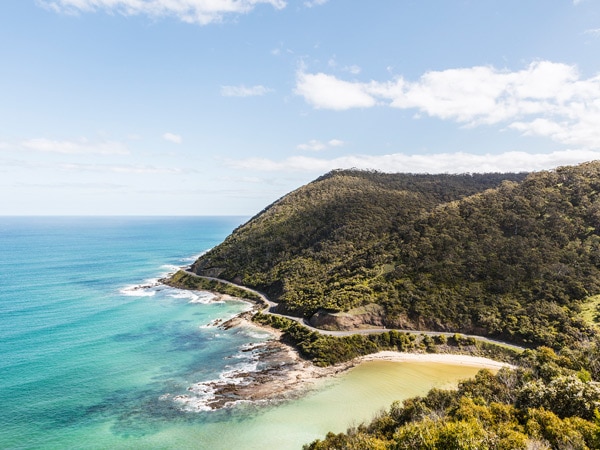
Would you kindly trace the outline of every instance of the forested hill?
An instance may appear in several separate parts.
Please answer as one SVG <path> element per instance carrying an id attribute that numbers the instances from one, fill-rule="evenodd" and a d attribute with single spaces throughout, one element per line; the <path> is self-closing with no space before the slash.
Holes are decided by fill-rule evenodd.
<path id="1" fill-rule="evenodd" d="M 484 334 L 533 345 L 544 344 L 555 347 L 586 339 L 594 333 L 577 317 L 581 300 L 600 291 L 600 162 L 530 174 L 434 175 L 387 174 L 356 171 L 334 171 L 280 199 L 238 229 L 221 244 L 193 263 L 195 273 L 224 278 L 265 291 L 287 312 L 308 317 L 317 323 L 336 311 L 370 311 L 361 320 L 391 327 L 444 330 Z"/>
<path id="2" fill-rule="evenodd" d="M 360 260 L 363 255 L 377 251 L 373 246 L 388 238 L 399 225 L 410 221 L 441 203 L 459 199 L 498 185 L 507 178 L 520 181 L 525 175 L 503 174 L 475 175 L 407 175 L 349 170 L 331 172 L 285 196 L 268 207 L 236 230 L 220 245 L 201 257 L 193 266 L 193 270 L 200 274 L 216 276 L 261 289 L 299 314 L 310 314 L 320 307 L 334 308 L 334 304 L 325 304 L 324 291 L 339 290 L 340 286 L 328 283 L 326 273 L 336 274 L 345 279 L 350 272 L 360 275 L 366 267 Z M 334 301 L 347 308 L 353 306 L 341 295 L 337 295 Z M 303 288 L 302 298 L 292 301 L 292 294 Z M 344 280 L 343 285 L 352 285 L 351 280 Z M 348 266 L 350 260 L 356 268 Z"/>

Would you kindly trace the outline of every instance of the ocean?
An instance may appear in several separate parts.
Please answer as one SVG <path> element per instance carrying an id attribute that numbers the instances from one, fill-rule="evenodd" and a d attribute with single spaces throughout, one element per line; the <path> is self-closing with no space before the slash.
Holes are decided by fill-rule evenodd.
<path id="1" fill-rule="evenodd" d="M 229 378 L 237 372 L 256 368 L 256 354 L 246 349 L 271 337 L 256 328 L 221 329 L 214 324 L 220 319 L 227 319 L 250 308 L 244 301 L 220 301 L 210 293 L 183 291 L 160 285 L 158 279 L 194 261 L 200 254 L 221 242 L 245 217 L 0 217 L 0 449 L 251 449 L 256 448 L 293 449 L 322 436 L 329 430 L 341 432 L 358 420 L 367 420 L 379 409 L 396 399 L 423 393 L 432 386 L 443 385 L 474 374 L 475 368 L 436 365 L 370 363 L 341 377 L 323 382 L 322 387 L 301 399 L 271 406 L 239 405 L 219 411 L 210 411 L 202 405 L 210 396 L 210 390 L 189 392 L 188 387 L 203 382 Z M 177 401 L 181 395 L 195 396 L 194 409 Z"/>

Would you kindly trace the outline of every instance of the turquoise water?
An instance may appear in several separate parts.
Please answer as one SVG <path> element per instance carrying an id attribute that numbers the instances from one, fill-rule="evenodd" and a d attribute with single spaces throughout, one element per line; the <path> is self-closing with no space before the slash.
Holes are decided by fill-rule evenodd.
<path id="1" fill-rule="evenodd" d="M 266 338 L 248 330 L 223 330 L 205 325 L 218 318 L 229 317 L 246 309 L 242 302 L 213 302 L 208 294 L 190 293 L 153 285 L 156 278 L 193 261 L 192 253 L 206 250 L 220 242 L 241 222 L 243 218 L 0 218 L 0 448 L 105 448 L 109 446 L 135 446 L 136 439 L 160 433 L 175 424 L 216 419 L 182 412 L 163 396 L 183 394 L 193 382 L 218 378 L 225 371 L 251 363 L 240 355 L 240 345 Z"/>
<path id="2" fill-rule="evenodd" d="M 189 392 L 188 388 L 203 382 L 230 377 L 237 370 L 251 370 L 256 367 L 256 351 L 247 352 L 247 344 L 264 342 L 269 336 L 256 329 L 220 329 L 212 324 L 216 319 L 226 319 L 249 308 L 244 302 L 219 302 L 212 294 L 177 290 L 157 284 L 157 279 L 193 261 L 199 254 L 221 242 L 233 229 L 245 220 L 240 218 L 0 218 L 0 449 L 296 449 L 330 431 L 341 432 L 358 420 L 366 420 L 394 400 L 425 393 L 431 386 L 440 386 L 474 374 L 477 369 L 436 364 L 367 363 L 340 377 L 320 383 L 320 388 L 298 400 L 274 406 L 241 405 L 217 412 L 202 409 L 211 392 Z M 191 399 L 195 410 L 187 410 L 175 397 L 184 395 Z"/>

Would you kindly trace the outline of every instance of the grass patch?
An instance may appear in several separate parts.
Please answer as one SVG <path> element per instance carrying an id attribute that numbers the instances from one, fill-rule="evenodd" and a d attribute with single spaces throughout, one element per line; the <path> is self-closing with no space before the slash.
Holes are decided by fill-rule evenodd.
<path id="1" fill-rule="evenodd" d="M 600 295 L 597 295 L 587 298 L 581 307 L 581 311 L 580 315 L 586 323 L 600 330 Z"/>

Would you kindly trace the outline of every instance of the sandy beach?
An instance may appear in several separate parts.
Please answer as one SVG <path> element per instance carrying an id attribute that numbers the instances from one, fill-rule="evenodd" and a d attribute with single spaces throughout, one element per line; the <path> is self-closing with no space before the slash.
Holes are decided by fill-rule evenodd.
<path id="1" fill-rule="evenodd" d="M 451 354 L 411 353 L 388 351 L 384 351 L 374 354 L 365 356 L 359 359 L 362 363 L 364 361 L 383 360 L 397 362 L 414 362 L 437 363 L 449 364 L 498 370 L 504 367 L 512 367 L 510 364 L 493 360 L 488 358 L 459 354 Z"/>

